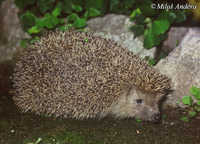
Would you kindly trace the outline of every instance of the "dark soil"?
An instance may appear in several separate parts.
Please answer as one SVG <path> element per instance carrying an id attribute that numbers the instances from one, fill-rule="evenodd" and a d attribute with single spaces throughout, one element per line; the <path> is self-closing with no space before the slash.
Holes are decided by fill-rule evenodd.
<path id="1" fill-rule="evenodd" d="M 46 143 L 51 144 L 101 144 L 105 143 L 106 144 L 200 144 L 200 121 L 199 116 L 195 118 L 191 119 L 191 121 L 187 123 L 180 121 L 180 117 L 184 114 L 182 110 L 174 109 L 169 109 L 161 113 L 166 116 L 161 123 L 157 124 L 149 122 L 143 122 L 143 121 L 139 123 L 134 119 L 113 120 L 112 118 L 105 118 L 99 121 L 95 119 L 90 120 L 86 120 L 64 119 L 41 116 L 26 113 L 22 113 L 17 109 L 12 100 L 12 83 L 9 78 L 12 74 L 13 70 L 12 64 L 8 62 L 0 65 L 0 134 L 0 144 L 46 144 Z"/>

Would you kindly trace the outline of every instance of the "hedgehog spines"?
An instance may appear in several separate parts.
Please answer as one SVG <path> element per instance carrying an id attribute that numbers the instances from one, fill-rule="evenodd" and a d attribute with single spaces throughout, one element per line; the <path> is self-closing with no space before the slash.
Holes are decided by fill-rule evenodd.
<path id="1" fill-rule="evenodd" d="M 24 111 L 33 111 L 39 114 L 47 114 L 66 117 L 74 117 L 80 119 L 85 117 L 92 118 L 97 116 L 113 104 L 122 94 L 129 84 L 137 85 L 141 89 L 152 93 L 165 91 L 170 88 L 170 78 L 160 74 L 145 61 L 141 59 L 128 50 L 124 48 L 117 43 L 103 38 L 92 33 L 86 33 L 70 29 L 69 31 L 65 32 L 54 31 L 42 37 L 34 44 L 29 46 L 28 52 L 27 50 L 17 64 L 14 76 L 14 92 L 15 96 L 13 98 L 16 104 Z"/>

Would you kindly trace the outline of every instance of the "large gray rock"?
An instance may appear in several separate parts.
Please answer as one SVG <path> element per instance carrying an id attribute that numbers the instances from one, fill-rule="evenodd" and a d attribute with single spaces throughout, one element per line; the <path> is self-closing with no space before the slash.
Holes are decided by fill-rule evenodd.
<path id="1" fill-rule="evenodd" d="M 182 101 L 182 97 L 186 95 L 190 95 L 189 89 L 193 86 L 200 87 L 200 29 L 192 28 L 194 29 L 189 29 L 189 31 L 176 48 L 170 53 L 168 57 L 158 63 L 156 67 L 160 72 L 165 74 L 172 78 L 173 86 L 173 91 L 168 97 L 167 102 L 166 100 L 166 105 L 169 105 L 175 107 L 179 106 L 183 107 L 185 105 L 181 104 L 183 103 L 177 104 L 178 101 Z"/>
<path id="2" fill-rule="evenodd" d="M 12 59 L 14 54 L 19 48 L 19 43 L 22 38 L 27 38 L 28 36 L 23 32 L 19 19 L 18 14 L 19 10 L 14 4 L 14 0 L 6 0 L 2 2 L 0 9 L 0 62 L 1 62 Z"/>
<path id="3" fill-rule="evenodd" d="M 134 40 L 134 34 L 129 29 L 130 26 L 133 25 L 133 22 L 130 22 L 130 18 L 127 16 L 123 15 L 109 14 L 108 14 L 103 17 L 100 17 L 91 19 L 87 22 L 87 26 L 94 31 L 103 36 L 107 38 L 114 39 L 114 41 L 118 42 L 123 46 L 134 52 L 134 53 L 138 55 L 142 58 L 146 57 L 144 56 L 150 56 L 148 57 L 154 58 L 155 52 L 155 47 L 149 50 L 143 48 L 143 40 L 138 38 L 135 38 Z"/>
<path id="4" fill-rule="evenodd" d="M 167 34 L 168 34 L 167 38 L 163 43 L 162 50 L 163 50 L 168 53 L 172 51 L 177 45 L 177 43 L 180 43 L 182 39 L 188 32 L 189 28 L 187 27 L 171 27 Z"/>

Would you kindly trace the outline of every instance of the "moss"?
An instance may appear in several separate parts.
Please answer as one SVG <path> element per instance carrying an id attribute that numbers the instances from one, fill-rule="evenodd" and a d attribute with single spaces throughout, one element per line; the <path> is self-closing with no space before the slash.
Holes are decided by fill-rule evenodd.
<path id="1" fill-rule="evenodd" d="M 46 136 L 36 137 L 31 139 L 27 139 L 23 141 L 24 144 L 31 143 L 36 142 L 34 143 L 47 144 L 85 144 L 86 142 L 83 137 L 73 132 L 69 132 L 68 131 L 61 133 L 45 137 Z"/>

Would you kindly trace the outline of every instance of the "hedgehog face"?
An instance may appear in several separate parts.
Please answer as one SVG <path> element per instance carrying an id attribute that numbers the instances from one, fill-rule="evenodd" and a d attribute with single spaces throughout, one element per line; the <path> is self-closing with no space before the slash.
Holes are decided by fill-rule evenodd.
<path id="1" fill-rule="evenodd" d="M 159 103 L 164 94 L 154 93 L 149 93 L 136 87 L 130 87 L 121 97 L 110 109 L 110 113 L 113 115 L 118 118 L 135 117 L 145 120 L 149 121 L 153 121 L 156 122 L 160 120 Z"/>

